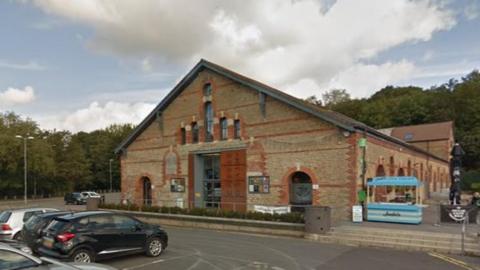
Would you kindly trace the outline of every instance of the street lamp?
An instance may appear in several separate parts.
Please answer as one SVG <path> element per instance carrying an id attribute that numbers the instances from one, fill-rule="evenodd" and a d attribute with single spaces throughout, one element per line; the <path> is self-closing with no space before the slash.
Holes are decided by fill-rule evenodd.
<path id="1" fill-rule="evenodd" d="M 109 159 L 109 170 L 110 186 L 110 194 L 112 191 L 112 165 L 113 159 Z"/>
<path id="2" fill-rule="evenodd" d="M 26 206 L 27 202 L 27 140 L 30 140 L 35 139 L 27 134 L 27 136 L 16 135 L 15 137 L 21 139 L 23 139 L 24 143 L 24 203 Z"/>

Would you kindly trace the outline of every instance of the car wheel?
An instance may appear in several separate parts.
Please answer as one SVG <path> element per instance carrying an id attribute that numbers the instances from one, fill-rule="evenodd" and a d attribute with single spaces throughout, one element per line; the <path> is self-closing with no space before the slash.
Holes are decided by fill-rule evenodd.
<path id="1" fill-rule="evenodd" d="M 13 240 L 21 241 L 22 239 L 22 235 L 21 231 L 17 233 L 16 233 L 13 238 Z"/>
<path id="2" fill-rule="evenodd" d="M 164 248 L 164 245 L 161 239 L 157 237 L 151 237 L 153 238 L 149 238 L 146 243 L 146 255 L 150 257 L 155 257 L 159 256 L 162 252 Z"/>
<path id="3" fill-rule="evenodd" d="M 82 263 L 87 263 L 94 262 L 94 257 L 91 251 L 90 251 L 86 249 L 77 249 L 71 256 L 71 258 L 73 262 Z"/>

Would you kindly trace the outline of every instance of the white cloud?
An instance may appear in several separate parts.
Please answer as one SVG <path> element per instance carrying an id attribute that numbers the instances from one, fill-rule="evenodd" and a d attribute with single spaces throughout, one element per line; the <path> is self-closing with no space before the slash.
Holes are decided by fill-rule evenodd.
<path id="1" fill-rule="evenodd" d="M 25 104 L 30 103 L 35 100 L 35 95 L 33 87 L 29 86 L 27 86 L 23 89 L 19 89 L 11 87 L 10 87 L 6 90 L 2 92 L 0 92 L 0 105 L 9 106 L 14 105 Z"/>
<path id="2" fill-rule="evenodd" d="M 46 66 L 41 65 L 34 61 L 30 61 L 27 63 L 21 63 L 23 64 L 16 63 L 12 63 L 4 60 L 0 60 L 0 68 L 4 68 L 20 70 L 43 71 L 42 70 L 47 70 Z"/>
<path id="3" fill-rule="evenodd" d="M 470 2 L 464 9 L 464 13 L 465 17 L 469 20 L 473 20 L 480 16 L 480 6 L 477 1 L 478 0 L 472 0 L 474 1 L 470 1 Z"/>
<path id="4" fill-rule="evenodd" d="M 427 0 L 412 1 L 406 0 L 353 0 L 321 1 L 315 0 L 293 1 L 276 0 L 268 1 L 222 1 L 218 0 L 194 1 L 183 0 L 171 1 L 166 0 L 120 1 L 73 0 L 66 6 L 63 0 L 33 0 L 35 4 L 48 13 L 57 15 L 92 28 L 95 34 L 88 42 L 91 48 L 129 58 L 148 59 L 143 67 L 149 70 L 153 65 L 152 61 L 183 66 L 190 65 L 200 58 L 208 59 L 275 86 L 298 85 L 301 80 L 308 80 L 321 87 L 329 85 L 333 77 L 338 84 L 356 86 L 350 90 L 356 96 L 371 93 L 377 89 L 364 90 L 367 84 L 384 86 L 378 82 L 390 84 L 399 76 L 385 73 L 405 66 L 400 63 L 378 63 L 376 67 L 386 74 L 380 81 L 374 76 L 359 79 L 363 86 L 351 85 L 352 79 L 349 75 L 356 71 L 375 68 L 364 63 L 385 51 L 401 44 L 428 41 L 435 32 L 450 29 L 455 23 L 454 15 L 441 1 Z"/>
<path id="5" fill-rule="evenodd" d="M 147 116 L 153 109 L 156 105 L 152 104 L 139 102 L 140 103 L 130 103 L 108 102 L 103 105 L 97 102 L 92 102 L 88 107 L 79 109 L 72 113 L 66 114 L 62 116 L 55 116 L 41 117 L 35 120 L 37 120 L 41 128 L 52 130 L 54 129 L 67 130 L 74 132 L 83 131 L 89 132 L 98 129 L 104 128 L 112 124 L 119 124 L 130 123 L 137 124 Z"/>
<path id="6" fill-rule="evenodd" d="M 362 97 L 367 96 L 373 92 L 372 90 L 377 90 L 389 84 L 400 83 L 414 74 L 415 67 L 412 63 L 405 60 L 395 63 L 388 62 L 381 65 L 368 65 L 358 64 L 353 66 L 338 74 L 333 78 L 331 80 L 328 88 L 351 89 L 355 89 L 352 92 L 354 97 Z"/>

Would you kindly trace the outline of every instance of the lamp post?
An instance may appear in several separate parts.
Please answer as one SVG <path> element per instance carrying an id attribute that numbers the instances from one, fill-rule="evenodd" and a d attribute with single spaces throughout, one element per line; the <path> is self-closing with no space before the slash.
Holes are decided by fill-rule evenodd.
<path id="1" fill-rule="evenodd" d="M 110 159 L 109 162 L 109 170 L 110 186 L 110 192 L 112 192 L 112 188 L 113 190 L 112 185 L 112 165 L 113 159 Z"/>
<path id="2" fill-rule="evenodd" d="M 27 140 L 30 140 L 35 139 L 27 134 L 27 136 L 16 135 L 15 137 L 21 139 L 23 139 L 24 143 L 24 204 L 27 205 Z"/>

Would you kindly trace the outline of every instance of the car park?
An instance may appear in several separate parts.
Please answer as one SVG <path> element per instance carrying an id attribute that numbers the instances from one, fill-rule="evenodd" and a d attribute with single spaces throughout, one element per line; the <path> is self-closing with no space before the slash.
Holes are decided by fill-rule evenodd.
<path id="1" fill-rule="evenodd" d="M 57 211 L 55 212 L 49 212 L 35 215 L 30 218 L 24 225 L 22 229 L 22 239 L 29 248 L 35 253 L 38 248 L 41 244 L 42 230 L 49 224 L 51 220 L 57 217 L 71 213 L 71 211 Z"/>
<path id="2" fill-rule="evenodd" d="M 53 208 L 24 208 L 22 209 L 13 209 L 7 210 L 0 212 L 0 239 L 12 239 L 19 240 L 22 236 L 21 231 L 25 222 L 34 215 L 49 212 L 59 211 Z"/>
<path id="3" fill-rule="evenodd" d="M 78 192 L 70 192 L 72 193 L 68 193 L 64 196 L 64 200 L 65 204 L 74 204 L 78 205 L 85 204 L 86 202 L 86 197 L 83 196 L 82 193 Z"/>
<path id="4" fill-rule="evenodd" d="M 37 249 L 41 255 L 64 260 L 69 260 L 77 262 L 91 262 L 110 257 L 138 253 L 144 253 L 148 256 L 154 257 L 159 256 L 168 244 L 168 238 L 167 234 L 160 226 L 147 224 L 127 215 L 103 211 L 85 211 L 54 218 L 46 228 L 43 233 L 42 246 Z"/>
<path id="5" fill-rule="evenodd" d="M 0 269 L 3 270 L 73 270 L 113 270 L 117 269 L 110 266 L 96 264 L 74 263 L 64 263 L 51 259 L 42 257 L 38 258 L 34 256 L 12 246 L 8 244 L 0 242 Z"/>

